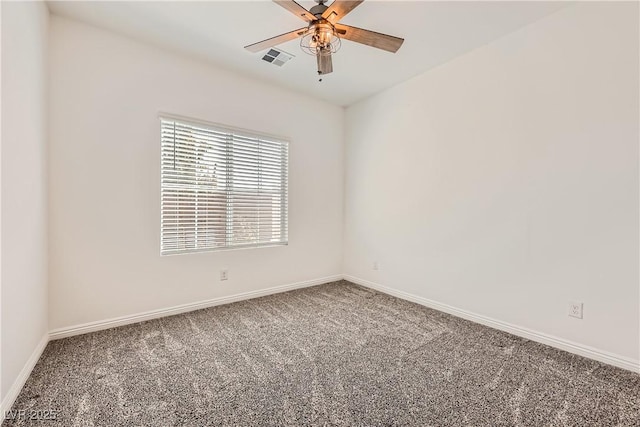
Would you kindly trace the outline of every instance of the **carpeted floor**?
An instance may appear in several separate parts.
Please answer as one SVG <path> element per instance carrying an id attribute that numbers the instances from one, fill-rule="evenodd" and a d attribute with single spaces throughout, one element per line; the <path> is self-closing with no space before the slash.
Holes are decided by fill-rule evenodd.
<path id="1" fill-rule="evenodd" d="M 51 426 L 302 426 L 588 426 L 640 426 L 640 376 L 554 349 L 345 282 L 338 282 L 50 342 L 12 410 L 25 410 L 24 416 L 5 421 L 3 426 L 26 425 Z M 41 416 L 44 410 L 56 411 L 56 420 L 40 421 L 26 419 Z"/>

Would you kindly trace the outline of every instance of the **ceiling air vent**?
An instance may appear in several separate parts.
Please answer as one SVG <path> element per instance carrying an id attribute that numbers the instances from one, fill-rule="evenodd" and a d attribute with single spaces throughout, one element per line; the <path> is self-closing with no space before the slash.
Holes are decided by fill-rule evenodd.
<path id="1" fill-rule="evenodd" d="M 293 58 L 294 56 L 290 54 L 276 48 L 271 48 L 262 58 L 262 60 L 281 67 L 287 62 Z"/>

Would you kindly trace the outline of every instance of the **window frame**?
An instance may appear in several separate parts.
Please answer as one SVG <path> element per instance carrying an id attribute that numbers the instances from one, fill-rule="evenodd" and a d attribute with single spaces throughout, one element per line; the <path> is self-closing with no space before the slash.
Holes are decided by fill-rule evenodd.
<path id="1" fill-rule="evenodd" d="M 189 254 L 249 249 L 268 248 L 288 246 L 289 242 L 289 177 L 290 139 L 282 136 L 231 126 L 209 121 L 174 114 L 158 112 L 160 152 L 159 154 L 160 178 L 160 256 L 184 255 Z M 217 247 L 205 247 L 199 248 L 163 250 L 164 240 L 163 211 L 163 190 L 164 192 L 162 158 L 163 154 L 162 121 L 173 121 L 186 125 L 190 125 L 208 128 L 213 131 L 227 133 L 231 135 L 237 135 L 242 138 L 263 139 L 284 145 L 283 169 L 281 179 L 283 186 L 282 199 L 279 212 L 281 216 L 280 223 L 280 234 L 285 237 L 280 241 L 274 241 L 261 243 L 229 244 L 230 240 L 228 231 L 226 233 L 225 245 Z M 232 228 L 233 209 L 226 208 L 225 213 L 224 227 L 228 230 Z M 232 180 L 232 176 L 225 175 L 225 189 Z M 232 190 L 226 190 L 227 194 L 234 194 Z M 224 155 L 229 156 L 228 150 Z"/>

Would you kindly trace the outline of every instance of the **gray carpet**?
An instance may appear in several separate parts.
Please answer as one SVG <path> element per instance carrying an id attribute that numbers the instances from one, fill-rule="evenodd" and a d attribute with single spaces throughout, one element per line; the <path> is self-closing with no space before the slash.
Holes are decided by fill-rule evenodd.
<path id="1" fill-rule="evenodd" d="M 27 416 L 47 409 L 58 411 L 56 420 L 6 420 L 2 425 L 75 426 L 305 426 L 588 426 L 640 426 L 640 375 L 604 365 L 345 282 L 338 282 L 50 342 L 14 406 L 13 410 L 25 409 Z"/>

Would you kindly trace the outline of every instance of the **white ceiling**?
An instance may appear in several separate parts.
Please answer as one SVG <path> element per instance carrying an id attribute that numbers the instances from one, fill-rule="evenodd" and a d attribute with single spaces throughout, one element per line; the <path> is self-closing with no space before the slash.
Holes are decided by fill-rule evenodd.
<path id="1" fill-rule="evenodd" d="M 396 54 L 361 45 L 345 40 L 333 59 L 334 71 L 319 82 L 316 72 L 315 58 L 302 52 L 298 40 L 277 46 L 296 57 L 280 68 L 261 60 L 262 54 L 251 54 L 243 46 L 305 26 L 304 22 L 271 1 L 235 1 L 204 2 L 103 2 L 89 1 L 48 3 L 52 13 L 73 18 L 162 47 L 199 57 L 230 70 L 317 97 L 339 105 L 348 105 L 423 72 L 535 21 L 567 5 L 559 2 L 444 2 L 422 1 L 366 1 L 343 19 L 341 23 L 405 38 L 404 44 Z M 300 4 L 309 9 L 315 2 L 301 0 Z"/>

